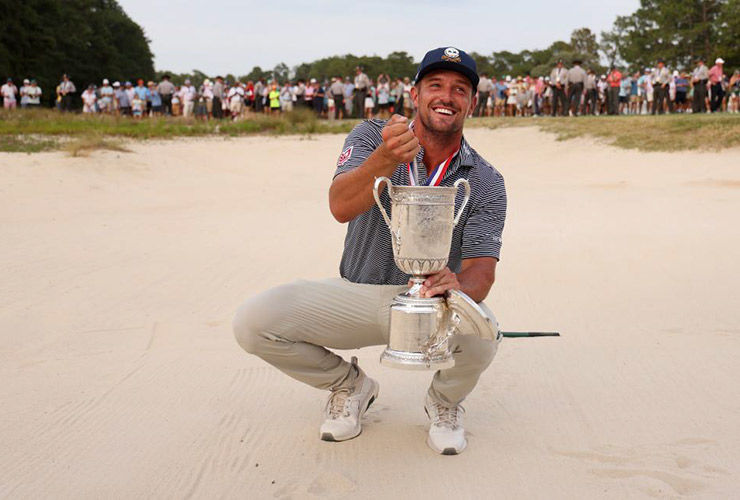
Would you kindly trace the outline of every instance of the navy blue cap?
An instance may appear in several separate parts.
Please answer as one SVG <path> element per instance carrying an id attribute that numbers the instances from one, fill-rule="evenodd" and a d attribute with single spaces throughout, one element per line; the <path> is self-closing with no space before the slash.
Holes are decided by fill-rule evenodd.
<path id="1" fill-rule="evenodd" d="M 465 52 L 454 47 L 442 47 L 427 52 L 422 61 L 417 71 L 415 81 L 418 82 L 427 74 L 432 71 L 444 69 L 458 72 L 466 76 L 471 82 L 474 90 L 477 89 L 479 78 L 475 61 Z"/>

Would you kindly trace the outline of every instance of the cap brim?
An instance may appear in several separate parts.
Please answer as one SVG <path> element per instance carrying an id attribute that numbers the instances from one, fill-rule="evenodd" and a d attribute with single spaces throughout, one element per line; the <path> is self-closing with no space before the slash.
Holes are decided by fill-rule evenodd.
<path id="1" fill-rule="evenodd" d="M 470 80 L 474 90 L 477 89 L 479 81 L 479 77 L 477 73 L 461 63 L 457 63 L 443 60 L 429 64 L 421 71 L 415 77 L 416 82 L 420 81 L 425 75 L 433 71 L 440 70 L 451 70 L 462 74 Z"/>

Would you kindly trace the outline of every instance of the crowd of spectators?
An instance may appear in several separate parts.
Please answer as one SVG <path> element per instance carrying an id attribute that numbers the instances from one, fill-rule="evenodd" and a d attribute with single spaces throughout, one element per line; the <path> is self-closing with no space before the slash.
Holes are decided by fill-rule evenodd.
<path id="1" fill-rule="evenodd" d="M 415 112 L 410 93 L 413 83 L 410 77 L 395 78 L 383 73 L 372 79 L 358 66 L 353 77 L 339 75 L 323 81 L 301 79 L 281 82 L 264 79 L 229 82 L 218 76 L 213 81 L 206 79 L 196 88 L 189 79 L 178 86 L 166 75 L 158 82 L 138 80 L 135 85 L 129 81 L 111 83 L 104 78 L 101 85 L 89 84 L 80 95 L 83 113 L 103 113 L 140 118 L 159 115 L 193 117 L 204 120 L 226 118 L 238 120 L 252 113 L 278 114 L 301 108 L 312 110 L 320 117 L 330 119 L 388 117 L 393 113 L 410 116 Z M 592 69 L 584 70 L 581 60 L 574 60 L 568 69 L 561 59 L 548 76 L 533 77 L 504 75 L 499 78 L 482 73 L 477 90 L 477 106 L 473 112 L 474 116 L 561 116 L 723 112 L 737 113 L 740 109 L 740 71 L 735 70 L 731 76 L 725 73 L 723 60 L 719 57 L 709 69 L 701 57 L 692 72 L 669 70 L 661 59 L 653 67 L 630 73 L 613 66 L 608 73 L 599 75 Z M 21 108 L 40 107 L 43 91 L 34 80 L 24 80 L 20 90 L 9 77 L 0 90 L 5 109 Z M 64 74 L 55 91 L 55 106 L 61 111 L 72 111 L 76 85 Z"/>

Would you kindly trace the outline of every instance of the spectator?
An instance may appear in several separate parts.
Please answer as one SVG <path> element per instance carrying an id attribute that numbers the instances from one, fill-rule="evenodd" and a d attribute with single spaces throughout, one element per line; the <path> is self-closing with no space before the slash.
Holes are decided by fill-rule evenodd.
<path id="1" fill-rule="evenodd" d="M 345 113 L 346 111 L 345 117 L 351 117 L 353 112 L 353 103 L 354 85 L 351 80 L 350 76 L 346 76 L 344 84 L 344 91 Z"/>
<path id="2" fill-rule="evenodd" d="M 115 100 L 117 104 L 117 107 L 121 116 L 131 116 L 131 102 L 129 94 L 124 87 L 121 86 L 119 82 L 114 82 L 113 87 L 115 90 Z"/>
<path id="3" fill-rule="evenodd" d="M 41 106 L 41 102 L 42 90 L 38 85 L 35 79 L 30 80 L 30 85 L 26 86 L 25 94 L 26 102 L 25 106 L 29 108 L 37 108 Z"/>
<path id="4" fill-rule="evenodd" d="M 562 59 L 558 59 L 556 66 L 551 72 L 550 77 L 551 84 L 553 91 L 552 102 L 552 116 L 556 116 L 559 108 L 561 116 L 566 116 L 566 95 L 565 93 L 568 82 L 568 71 L 564 68 Z"/>
<path id="5" fill-rule="evenodd" d="M 619 96 L 619 114 L 629 114 L 630 110 L 629 103 L 629 98 L 631 90 L 632 80 L 628 73 L 621 81 L 620 85 Z"/>
<path id="6" fill-rule="evenodd" d="M 377 80 L 376 90 L 378 114 L 378 118 L 383 119 L 388 119 L 390 116 L 389 107 L 390 109 L 390 78 L 388 75 L 380 74 Z"/>
<path id="7" fill-rule="evenodd" d="M 3 105 L 4 109 L 17 109 L 17 101 L 16 97 L 18 94 L 18 89 L 13 82 L 12 78 L 8 78 L 5 84 L 0 87 L 0 94 L 3 99 Z"/>
<path id="8" fill-rule="evenodd" d="M 715 60 L 715 65 L 710 69 L 708 74 L 711 93 L 711 112 L 714 113 L 722 111 L 722 104 L 724 96 L 723 82 L 724 80 L 724 73 L 723 69 L 724 61 L 721 57 Z"/>
<path id="9" fill-rule="evenodd" d="M 212 117 L 219 119 L 223 118 L 223 111 L 224 91 L 225 93 L 223 79 L 220 75 L 215 78 L 215 82 L 212 89 L 213 96 L 212 101 Z"/>
<path id="10" fill-rule="evenodd" d="M 582 115 L 589 113 L 595 116 L 598 105 L 597 77 L 593 69 L 589 69 L 584 85 L 584 101 L 581 113 Z"/>
<path id="11" fill-rule="evenodd" d="M 83 104 L 82 112 L 86 114 L 94 114 L 97 110 L 96 106 L 97 100 L 97 94 L 96 96 L 94 85 L 90 84 L 86 89 L 81 95 L 81 99 Z"/>
<path id="12" fill-rule="evenodd" d="M 268 93 L 268 98 L 270 113 L 274 114 L 278 114 L 281 112 L 280 99 L 280 90 L 278 87 L 277 81 L 273 80 L 271 83 L 270 89 Z"/>
<path id="13" fill-rule="evenodd" d="M 477 87 L 478 101 L 474 112 L 474 116 L 479 117 L 484 116 L 486 107 L 493 88 L 493 84 L 488 74 L 484 72 L 481 76 Z"/>
<path id="14" fill-rule="evenodd" d="M 293 110 L 294 94 L 294 87 L 291 82 L 285 80 L 284 84 L 280 90 L 280 97 L 279 95 L 281 109 L 285 112 L 290 112 Z"/>
<path id="15" fill-rule="evenodd" d="M 704 63 L 704 58 L 699 56 L 696 60 L 697 65 L 692 74 L 693 95 L 692 104 L 692 109 L 693 113 L 707 112 L 706 105 L 707 87 L 709 79 L 709 71 Z"/>
<path id="16" fill-rule="evenodd" d="M 163 102 L 162 97 L 159 92 L 157 88 L 158 86 L 152 81 L 148 82 L 149 96 L 150 101 L 151 105 L 151 116 L 161 116 L 163 112 Z"/>
<path id="17" fill-rule="evenodd" d="M 265 87 L 265 79 L 261 78 L 257 80 L 254 86 L 255 102 L 254 100 L 255 108 L 255 112 L 259 113 L 262 112 L 264 107 L 263 94 Z"/>
<path id="18" fill-rule="evenodd" d="M 61 81 L 59 88 L 59 94 L 61 97 L 61 110 L 67 112 L 72 111 L 72 100 L 73 94 L 77 92 L 77 90 L 73 82 L 69 78 L 67 74 L 64 74 Z"/>
<path id="19" fill-rule="evenodd" d="M 229 110 L 233 121 L 236 121 L 242 113 L 242 105 L 244 100 L 245 94 L 245 89 L 241 85 L 241 83 L 237 82 L 228 92 L 227 97 L 229 104 Z"/>
<path id="20" fill-rule="evenodd" d="M 738 113 L 740 110 L 740 70 L 735 70 L 729 82 L 728 87 L 728 91 L 729 95 L 728 100 L 728 112 L 733 113 Z"/>
<path id="21" fill-rule="evenodd" d="M 617 115 L 619 112 L 619 94 L 621 86 L 622 75 L 616 67 L 612 67 L 606 79 L 606 82 L 608 86 L 607 95 L 607 112 L 611 115 Z"/>
<path id="22" fill-rule="evenodd" d="M 114 93 L 114 89 L 111 87 L 108 79 L 103 79 L 102 85 L 98 91 L 99 95 L 98 103 L 98 107 L 101 113 L 111 113 L 113 110 Z"/>
<path id="23" fill-rule="evenodd" d="M 568 113 L 574 116 L 578 114 L 584 90 L 585 82 L 587 78 L 587 74 L 581 67 L 582 60 L 578 59 L 573 59 L 573 67 L 570 68 L 567 73 L 568 91 Z"/>
<path id="24" fill-rule="evenodd" d="M 197 92 L 195 88 L 189 79 L 186 79 L 183 86 L 181 87 L 179 96 L 182 105 L 183 115 L 186 118 L 192 115 L 194 111 L 196 96 L 197 98 Z"/>
<path id="25" fill-rule="evenodd" d="M 353 109 L 355 110 L 355 118 L 365 118 L 366 108 L 366 98 L 370 89 L 371 83 L 369 77 L 365 74 L 360 66 L 355 69 L 356 75 L 354 79 Z"/>
<path id="26" fill-rule="evenodd" d="M 341 76 L 336 76 L 329 88 L 329 93 L 334 101 L 334 119 L 341 119 L 345 117 L 344 92 L 344 85 Z"/>
<path id="27" fill-rule="evenodd" d="M 171 83 L 170 79 L 170 75 L 166 74 L 162 76 L 162 80 L 157 86 L 157 91 L 161 97 L 162 101 L 163 110 L 165 115 L 169 116 L 173 114 L 172 103 L 173 96 L 175 93 L 175 86 Z"/>
<path id="28" fill-rule="evenodd" d="M 689 90 L 689 82 L 685 72 L 681 72 L 675 78 L 675 108 L 677 112 L 685 113 L 687 111 L 688 101 L 687 97 Z"/>
<path id="29" fill-rule="evenodd" d="M 411 91 L 412 85 L 409 77 L 405 77 L 403 80 L 402 98 L 403 104 L 403 116 L 411 118 L 414 114 L 414 105 L 413 100 L 411 96 Z"/>
<path id="30" fill-rule="evenodd" d="M 653 108 L 651 113 L 655 115 L 657 110 L 657 114 L 664 114 L 666 106 L 672 111 L 672 106 L 669 99 L 667 99 L 668 95 L 669 84 L 671 79 L 671 74 L 662 59 L 658 59 L 656 71 L 654 71 L 652 80 L 654 92 Z"/>

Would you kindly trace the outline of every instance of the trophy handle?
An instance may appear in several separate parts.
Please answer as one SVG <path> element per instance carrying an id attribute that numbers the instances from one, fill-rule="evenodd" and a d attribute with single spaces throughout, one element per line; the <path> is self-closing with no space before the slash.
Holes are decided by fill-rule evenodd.
<path id="1" fill-rule="evenodd" d="M 373 188 L 373 193 L 376 203 L 379 208 L 382 215 L 390 231 L 392 231 L 391 221 L 384 208 L 380 200 L 379 191 L 380 186 L 384 183 L 386 184 L 390 195 L 391 189 L 393 186 L 391 181 L 386 177 L 382 176 L 376 178 Z M 468 189 L 469 192 L 469 186 Z"/>
<path id="2" fill-rule="evenodd" d="M 465 189 L 465 194 L 463 202 L 457 214 L 454 218 L 453 224 L 456 226 L 458 223 L 463 211 L 467 204 L 470 198 L 471 189 L 468 181 L 464 178 L 460 178 L 454 183 L 453 187 L 457 189 L 460 184 L 463 184 Z M 378 183 L 376 180 L 376 187 Z"/>

